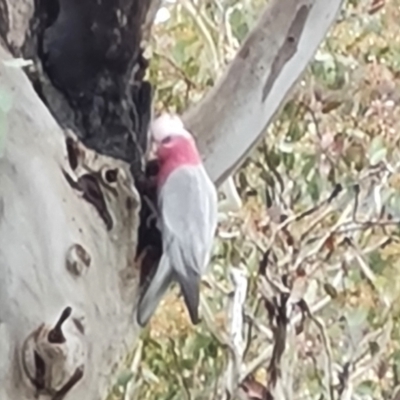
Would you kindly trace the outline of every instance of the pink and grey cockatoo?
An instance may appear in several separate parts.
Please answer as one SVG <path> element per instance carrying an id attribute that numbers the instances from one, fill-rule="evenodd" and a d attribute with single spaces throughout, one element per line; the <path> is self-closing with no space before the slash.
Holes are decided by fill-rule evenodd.
<path id="1" fill-rule="evenodd" d="M 192 323 L 196 325 L 199 321 L 198 310 L 199 304 L 200 280 L 208 265 L 217 224 L 217 192 L 203 165 L 193 137 L 184 127 L 183 123 L 179 117 L 167 114 L 163 114 L 152 123 L 151 130 L 159 164 L 159 171 L 157 177 L 157 183 L 159 218 L 158 223 L 162 235 L 163 253 L 154 277 L 140 299 L 138 304 L 137 319 L 140 325 L 145 326 L 155 311 L 160 301 L 172 282 L 177 281 L 180 286 Z"/>

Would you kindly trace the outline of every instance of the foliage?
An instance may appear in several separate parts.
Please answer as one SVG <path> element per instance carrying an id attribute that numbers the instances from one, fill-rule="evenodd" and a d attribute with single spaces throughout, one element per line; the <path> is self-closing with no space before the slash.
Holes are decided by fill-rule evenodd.
<path id="1" fill-rule="evenodd" d="M 242 387 L 261 400 L 260 388 L 273 384 L 275 371 L 281 370 L 279 377 L 290 398 L 315 399 L 342 399 L 346 398 L 389 399 L 398 383 L 400 362 L 399 333 L 400 254 L 399 230 L 400 214 L 399 175 L 400 81 L 400 0 L 370 1 L 349 0 L 339 19 L 274 124 L 267 129 L 266 138 L 247 160 L 234 179 L 244 204 L 240 212 L 222 215 L 210 274 L 205 278 L 202 293 L 214 317 L 197 327 L 191 327 L 176 289 L 168 296 L 145 332 L 123 382 L 111 395 L 109 399 L 213 399 L 224 384 L 231 356 L 229 340 L 228 293 L 235 288 L 229 278 L 229 271 L 233 266 L 247 270 L 248 289 L 245 311 L 246 319 L 244 333 L 247 345 L 242 364 L 242 377 L 246 377 Z M 156 108 L 180 111 L 199 100 L 206 90 L 213 85 L 253 24 L 264 2 L 257 0 L 218 0 L 199 2 L 182 0 L 177 4 L 169 4 L 171 19 L 156 26 L 150 48 L 151 64 L 150 77 L 158 90 Z M 274 301 L 293 305 L 288 324 L 278 322 Z M 277 357 L 280 344 L 285 350 Z"/>

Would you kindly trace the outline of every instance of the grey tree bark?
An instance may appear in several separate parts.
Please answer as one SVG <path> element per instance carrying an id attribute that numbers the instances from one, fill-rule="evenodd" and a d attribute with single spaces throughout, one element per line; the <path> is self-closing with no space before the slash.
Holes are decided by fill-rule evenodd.
<path id="1" fill-rule="evenodd" d="M 278 112 L 320 45 L 337 16 L 344 0 L 271 0 L 267 5 L 256 25 L 243 43 L 238 53 L 222 77 L 197 105 L 186 112 L 183 120 L 197 136 L 208 172 L 216 183 L 221 183 L 241 165 L 245 157 L 263 136 L 267 127 Z"/>
<path id="2" fill-rule="evenodd" d="M 0 158 L 0 399 L 33 399 L 38 394 L 53 400 L 82 398 L 88 400 L 104 398 L 114 373 L 139 334 L 133 315 L 141 270 L 156 264 L 160 239 L 154 231 L 145 227 L 146 211 L 140 199 L 146 189 L 145 160 L 148 124 L 151 117 L 151 86 L 143 80 L 147 62 L 142 56 L 141 41 L 148 33 L 160 0 L 57 0 L 0 0 L 0 99 L 8 98 L 10 106 L 6 113 L 7 127 Z M 239 165 L 244 156 L 257 141 L 313 55 L 336 16 L 343 0 L 274 0 L 268 6 L 219 84 L 194 108 L 185 115 L 187 123 L 197 136 L 209 170 L 216 183 L 221 182 Z M 3 62 L 16 57 L 32 58 L 35 66 L 24 71 Z"/>

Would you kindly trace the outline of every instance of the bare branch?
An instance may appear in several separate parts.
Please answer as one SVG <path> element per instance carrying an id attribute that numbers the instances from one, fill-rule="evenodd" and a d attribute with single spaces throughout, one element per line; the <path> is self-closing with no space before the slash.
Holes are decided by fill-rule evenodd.
<path id="1" fill-rule="evenodd" d="M 233 397 L 240 383 L 239 379 L 242 367 L 243 356 L 245 348 L 245 344 L 243 336 L 243 323 L 244 307 L 246 298 L 248 282 L 244 270 L 232 267 L 230 272 L 232 281 L 234 286 L 234 290 L 230 305 L 229 332 L 232 345 L 231 357 L 229 359 L 226 374 L 226 388 L 231 396 Z"/>

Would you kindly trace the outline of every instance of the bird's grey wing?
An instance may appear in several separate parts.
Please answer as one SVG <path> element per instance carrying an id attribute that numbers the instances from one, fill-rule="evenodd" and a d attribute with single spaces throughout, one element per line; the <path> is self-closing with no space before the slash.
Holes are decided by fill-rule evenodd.
<path id="1" fill-rule="evenodd" d="M 155 274 L 148 286 L 140 297 L 137 309 L 137 322 L 143 327 L 147 324 L 157 307 L 163 296 L 172 282 L 173 276 L 172 270 L 169 264 L 168 256 L 163 255 L 160 261 Z"/>
<path id="2" fill-rule="evenodd" d="M 198 319 L 199 288 L 201 275 L 207 264 L 216 228 L 217 212 L 217 197 L 216 190 L 202 166 L 189 167 L 185 166 L 172 172 L 162 189 L 159 197 L 162 222 L 163 249 L 170 259 L 171 267 L 174 272 L 179 283 L 193 323 L 197 323 Z M 169 193 L 162 193 L 165 188 Z"/>

